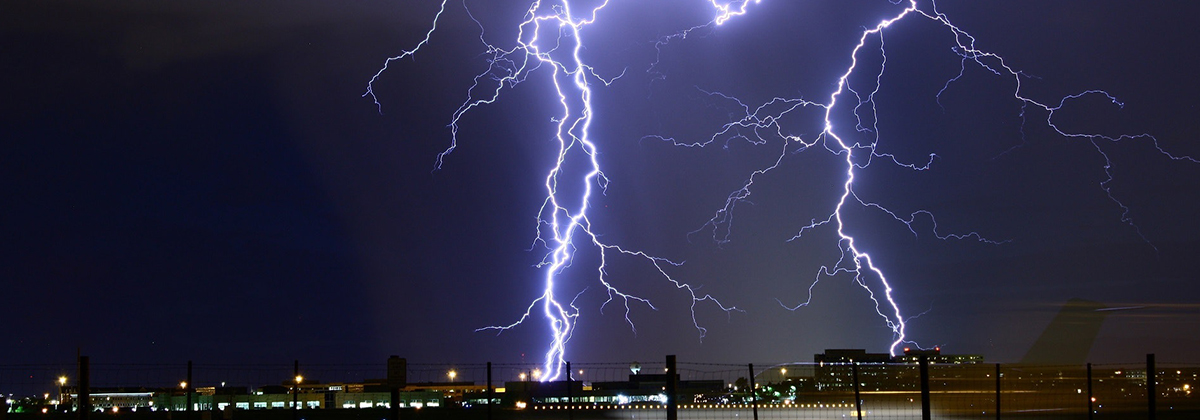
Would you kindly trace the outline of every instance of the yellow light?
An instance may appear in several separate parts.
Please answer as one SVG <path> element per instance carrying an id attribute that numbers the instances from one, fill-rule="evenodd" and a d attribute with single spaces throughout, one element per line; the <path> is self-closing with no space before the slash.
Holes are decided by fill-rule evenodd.
<path id="1" fill-rule="evenodd" d="M 532 372 L 532 376 L 534 379 L 538 379 L 541 375 L 540 369 L 536 369 Z"/>
<path id="2" fill-rule="evenodd" d="M 65 385 L 67 381 L 67 377 L 65 376 L 60 376 L 58 379 L 59 384 L 65 386 Z"/>
<path id="3" fill-rule="evenodd" d="M 302 382 L 303 378 L 301 375 L 297 375 L 294 379 L 296 384 L 300 384 Z"/>
<path id="4" fill-rule="evenodd" d="M 457 374 L 458 373 L 454 370 L 450 370 L 448 373 L 448 376 L 451 381 L 452 381 L 456 378 Z"/>
<path id="5" fill-rule="evenodd" d="M 787 371 L 787 369 L 786 368 L 782 368 L 780 369 L 781 375 L 786 375 Z"/>
<path id="6" fill-rule="evenodd" d="M 520 373 L 519 375 L 519 379 L 523 381 L 525 380 L 527 376 L 526 375 L 525 373 Z"/>
<path id="7" fill-rule="evenodd" d="M 188 384 L 187 383 L 186 381 L 181 381 L 179 385 L 181 389 L 186 389 Z"/>

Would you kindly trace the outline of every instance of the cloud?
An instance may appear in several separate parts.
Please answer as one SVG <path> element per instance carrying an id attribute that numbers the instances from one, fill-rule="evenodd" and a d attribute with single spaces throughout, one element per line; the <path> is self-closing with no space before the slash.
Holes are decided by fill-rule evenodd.
<path id="1" fill-rule="evenodd" d="M 6 5 L 0 19 L 0 31 L 27 36 L 31 43 L 43 37 L 73 38 L 94 52 L 117 56 L 131 69 L 154 70 L 166 65 L 228 55 L 258 54 L 282 45 L 294 37 L 308 34 L 312 31 L 361 30 L 365 27 L 420 27 L 429 23 L 414 20 L 427 18 L 420 13 L 404 13 L 402 5 L 376 1 L 343 3 L 311 0 L 287 1 L 138 1 L 100 2 L 71 0 L 52 2 L 18 2 Z"/>

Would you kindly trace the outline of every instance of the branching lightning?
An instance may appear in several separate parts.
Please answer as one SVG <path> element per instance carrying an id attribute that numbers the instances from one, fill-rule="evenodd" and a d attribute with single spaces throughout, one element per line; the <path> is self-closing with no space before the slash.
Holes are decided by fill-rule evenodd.
<path id="1" fill-rule="evenodd" d="M 584 46 L 581 29 L 595 22 L 598 14 L 608 5 L 608 0 L 577 15 L 569 1 L 545 2 L 538 0 L 531 3 L 519 25 L 514 47 L 505 50 L 486 40 L 482 24 L 472 16 L 480 28 L 480 38 L 489 56 L 489 67 L 475 77 L 467 98 L 451 117 L 451 145 L 437 156 L 436 168 L 441 168 L 445 158 L 457 147 L 458 126 L 462 117 L 477 106 L 495 103 L 505 89 L 513 87 L 538 73 L 552 82 L 560 114 L 554 117 L 556 124 L 555 137 L 558 147 L 557 159 L 545 178 L 545 198 L 538 213 L 535 243 L 550 250 L 537 266 L 544 272 L 544 292 L 533 300 L 519 319 L 510 324 L 490 326 L 479 329 L 503 332 L 527 321 L 540 311 L 547 321 L 551 341 L 544 357 L 542 380 L 554 380 L 562 374 L 567 344 L 571 339 L 579 312 L 573 300 L 565 305 L 556 293 L 556 280 L 571 264 L 580 240 L 598 250 L 600 261 L 596 278 L 608 296 L 602 307 L 617 300 L 624 306 L 626 322 L 636 333 L 636 328 L 630 316 L 634 304 L 656 309 L 649 299 L 623 292 L 608 281 L 606 270 L 608 260 L 613 253 L 641 259 L 651 264 L 661 277 L 690 297 L 693 323 L 701 338 L 707 333 L 696 318 L 696 305 L 707 301 L 726 313 L 740 310 L 721 303 L 713 296 L 699 292 L 699 288 L 673 277 L 667 270 L 681 263 L 601 241 L 587 216 L 594 189 L 604 190 L 609 183 L 596 157 L 597 147 L 589 132 L 593 114 L 591 96 L 594 85 L 608 85 L 621 75 L 605 78 L 597 74 L 579 55 Z M 443 0 L 426 36 L 416 47 L 388 60 L 372 79 L 363 97 L 369 96 L 381 107 L 372 87 L 391 62 L 412 56 L 430 40 L 449 0 Z M 568 161 L 580 155 L 585 158 L 586 172 L 580 179 L 562 179 Z M 560 188 L 560 183 L 575 182 L 581 193 Z M 726 15 L 740 14 L 742 10 L 726 9 Z M 476 89 L 488 92 L 484 97 L 476 97 Z M 493 82 L 491 90 L 480 85 Z"/>
<path id="2" fill-rule="evenodd" d="M 824 149 L 844 162 L 839 194 L 828 214 L 804 224 L 789 241 L 798 240 L 814 229 L 833 229 L 841 258 L 818 269 L 805 301 L 794 305 L 780 304 L 792 311 L 811 303 L 813 287 L 822 279 L 846 275 L 866 291 L 883 323 L 891 330 L 890 352 L 907 343 L 906 319 L 893 296 L 892 282 L 847 228 L 842 211 L 852 204 L 878 211 L 905 225 L 913 235 L 919 234 L 914 224 L 918 219 L 932 221 L 932 235 L 941 240 L 972 240 L 998 246 L 1008 241 L 990 239 L 977 232 L 941 233 L 934 214 L 926 209 L 903 213 L 862 197 L 854 190 L 858 172 L 878 160 L 914 171 L 927 171 L 939 157 L 932 153 L 926 162 L 907 162 L 878 148 L 885 134 L 880 133 L 875 97 L 883 83 L 887 60 L 884 38 L 894 23 L 907 19 L 924 19 L 946 30 L 962 63 L 960 73 L 947 81 L 936 97 L 952 88 L 969 66 L 976 66 L 1014 83 L 1012 98 L 1021 104 L 1023 122 L 1029 109 L 1046 113 L 1045 125 L 1063 137 L 1090 143 L 1104 161 L 1105 179 L 1099 186 L 1122 212 L 1121 220 L 1149 243 L 1129 214 L 1129 209 L 1108 187 L 1115 174 L 1103 144 L 1130 141 L 1146 141 L 1170 160 L 1200 163 L 1196 158 L 1168 153 L 1151 134 L 1109 135 L 1063 131 L 1054 121 L 1055 113 L 1078 98 L 1100 96 L 1121 107 L 1116 97 L 1102 90 L 1090 90 L 1051 101 L 1038 101 L 1024 93 L 1021 82 L 1029 76 L 1010 66 L 1001 55 L 977 48 L 975 38 L 937 10 L 935 2 L 891 0 L 898 12 L 874 26 L 865 28 L 849 53 L 850 63 L 839 75 L 825 101 L 779 97 L 757 106 L 747 105 L 733 95 L 700 89 L 712 101 L 727 101 L 743 111 L 744 116 L 722 125 L 708 138 L 689 142 L 660 134 L 643 137 L 683 147 L 705 147 L 741 139 L 756 145 L 770 145 L 769 138 L 783 139 L 778 156 L 772 163 L 751 173 L 737 190 L 731 192 L 705 225 L 693 233 L 706 232 L 718 245 L 731 242 L 735 206 L 748 200 L 759 177 L 779 167 L 788 154 Z M 549 250 L 538 266 L 543 275 L 544 290 L 514 323 L 480 328 L 502 332 L 536 317 L 546 318 L 550 343 L 544 359 L 542 381 L 558 378 L 580 311 L 575 303 L 578 295 L 567 303 L 555 287 L 562 274 L 571 267 L 575 252 L 582 246 L 596 250 L 600 262 L 595 277 L 607 297 L 603 307 L 616 301 L 624 306 L 626 323 L 636 332 L 631 313 L 635 307 L 656 308 L 649 299 L 624 292 L 610 282 L 606 269 L 609 259 L 618 256 L 644 260 L 656 269 L 658 275 L 691 298 L 692 320 L 701 338 L 707 332 L 696 319 L 696 306 L 706 302 L 727 313 L 740 310 L 722 303 L 669 273 L 681 263 L 602 241 L 587 214 L 595 192 L 603 193 L 610 184 L 598 160 L 598 145 L 589 130 L 593 122 L 592 91 L 616 82 L 624 73 L 602 77 L 579 55 L 585 46 L 583 29 L 597 21 L 612 0 L 604 0 L 578 14 L 569 0 L 531 1 L 508 49 L 488 40 L 482 24 L 464 8 L 477 25 L 489 66 L 475 77 L 465 100 L 450 117 L 451 144 L 437 156 L 435 168 L 439 168 L 458 145 L 459 123 L 472 109 L 497 102 L 505 90 L 536 76 L 552 82 L 558 114 L 554 116 L 557 158 L 545 178 L 545 198 L 537 215 L 535 245 Z M 654 48 L 659 52 L 701 28 L 713 30 L 732 19 L 747 18 L 760 0 L 707 0 L 715 12 L 713 20 L 656 40 Z M 443 0 L 425 36 L 415 47 L 387 60 L 370 82 L 365 93 L 383 111 L 373 85 L 394 61 L 412 57 L 428 44 L 444 14 L 448 0 Z M 781 121 L 788 114 L 813 111 L 823 116 L 811 139 L 791 134 Z M 860 56 L 879 53 L 879 62 L 872 86 L 852 87 L 850 77 L 872 69 L 860 68 Z M 834 112 L 849 112 L 856 118 L 852 130 L 866 134 L 867 142 L 847 140 L 850 128 L 835 125 Z M 660 79 L 656 61 L 647 70 Z M 564 174 L 583 172 L 577 179 Z M 583 168 L 568 167 L 582 162 Z"/>

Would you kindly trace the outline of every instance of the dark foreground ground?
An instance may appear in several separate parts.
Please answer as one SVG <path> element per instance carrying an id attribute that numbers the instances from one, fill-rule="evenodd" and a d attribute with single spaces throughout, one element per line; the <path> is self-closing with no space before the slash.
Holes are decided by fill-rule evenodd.
<path id="1" fill-rule="evenodd" d="M 546 420 L 633 419 L 666 420 L 666 411 L 661 409 L 569 410 L 558 409 L 538 410 L 495 409 L 489 414 L 487 409 L 422 408 L 400 410 L 400 420 L 432 420 L 455 419 L 478 420 L 516 420 L 523 419 Z M 393 413 L 386 409 L 325 409 L 321 410 L 302 410 L 294 415 L 291 411 L 275 410 L 237 411 L 228 414 L 207 412 L 192 413 L 191 420 L 392 420 Z M 851 409 L 765 409 L 759 409 L 758 418 L 762 420 L 805 419 L 856 419 L 856 413 Z M 704 419 L 727 419 L 746 420 L 755 419 L 751 409 L 727 409 L 680 409 L 679 420 Z M 127 413 L 92 413 L 88 420 L 190 420 L 184 413 L 142 411 Z M 1002 414 L 1001 419 L 1039 420 L 1060 419 L 1088 419 L 1085 412 L 1028 411 Z M 0 420 L 79 420 L 76 414 L 0 413 Z M 920 410 L 878 410 L 864 413 L 863 419 L 921 419 Z M 1200 410 L 1164 409 L 1157 413 L 1156 420 L 1200 420 Z M 1134 420 L 1149 419 L 1148 412 L 1100 412 L 1092 417 L 1097 420 Z M 933 419 L 996 419 L 995 413 L 935 413 Z"/>

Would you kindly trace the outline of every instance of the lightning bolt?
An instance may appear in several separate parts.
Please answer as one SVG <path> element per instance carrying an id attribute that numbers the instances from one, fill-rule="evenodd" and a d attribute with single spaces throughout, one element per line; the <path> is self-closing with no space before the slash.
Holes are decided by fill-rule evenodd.
<path id="1" fill-rule="evenodd" d="M 636 327 L 630 316 L 635 304 L 657 310 L 649 299 L 623 292 L 609 281 L 606 269 L 610 256 L 617 255 L 641 259 L 649 263 L 661 277 L 688 296 L 693 324 L 702 339 L 707 331 L 696 318 L 697 304 L 709 302 L 727 314 L 741 309 L 723 304 L 711 295 L 701 293 L 698 287 L 675 278 L 668 271 L 682 263 L 601 241 L 587 215 L 594 192 L 606 190 L 609 183 L 597 158 L 598 148 L 589 131 L 594 115 L 591 102 L 593 86 L 610 84 L 622 75 L 606 78 L 596 73 L 579 55 L 585 44 L 581 29 L 595 22 L 597 15 L 609 4 L 606 0 L 580 14 L 576 13 L 570 1 L 538 1 L 530 3 L 518 28 L 513 48 L 504 49 L 488 41 L 483 25 L 464 7 L 471 18 L 479 27 L 481 40 L 489 57 L 487 69 L 475 77 L 466 99 L 451 117 L 451 145 L 437 156 L 435 169 L 441 169 L 445 159 L 457 147 L 459 122 L 471 109 L 496 102 L 505 90 L 536 76 L 543 77 L 551 81 L 560 113 L 552 118 L 556 127 L 554 135 L 558 148 L 556 160 L 545 178 L 545 198 L 538 212 L 534 244 L 549 250 L 537 267 L 543 271 L 543 293 L 532 301 L 521 316 L 510 324 L 489 326 L 478 329 L 502 332 L 522 324 L 539 314 L 546 319 L 550 342 L 544 358 L 540 380 L 551 381 L 562 375 L 567 346 L 580 313 L 575 301 L 583 291 L 566 304 L 558 294 L 557 279 L 570 267 L 579 245 L 591 245 L 599 255 L 597 279 L 607 296 L 600 309 L 614 302 L 622 303 L 626 322 L 635 333 Z M 363 97 L 370 97 L 381 111 L 382 107 L 375 93 L 374 84 L 394 61 L 411 57 L 430 41 L 446 8 L 447 0 L 443 0 L 430 28 L 417 46 L 385 61 L 384 65 L 372 78 Z M 726 17 L 744 13 L 744 9 L 722 8 L 714 2 Z M 583 174 L 575 178 L 565 178 L 569 172 L 582 170 Z M 477 90 L 485 93 L 477 97 Z"/>
<path id="2" fill-rule="evenodd" d="M 970 239 L 997 246 L 1010 240 L 991 240 L 976 232 L 939 234 L 936 217 L 929 210 L 916 210 L 905 217 L 879 203 L 864 200 L 854 190 L 857 170 L 868 167 L 875 159 L 882 159 L 900 167 L 916 171 L 929 170 L 937 156 L 933 153 L 925 163 L 901 162 L 896 156 L 878 151 L 881 138 L 877 124 L 878 118 L 874 97 L 880 88 L 887 63 L 885 32 L 895 23 L 911 17 L 924 18 L 944 27 L 955 41 L 955 52 L 962 58 L 959 75 L 948 80 L 937 94 L 940 103 L 940 96 L 962 77 L 969 63 L 975 64 L 997 76 L 1011 79 L 1015 86 L 1011 96 L 1022 104 L 1022 120 L 1030 108 L 1042 110 L 1046 115 L 1045 124 L 1061 136 L 1089 142 L 1104 160 L 1105 179 L 1099 186 L 1122 212 L 1120 220 L 1131 227 L 1148 245 L 1154 247 L 1129 215 L 1130 209 L 1108 188 L 1113 176 L 1111 160 L 1100 144 L 1105 143 L 1147 139 L 1160 154 L 1172 160 L 1199 163 L 1194 157 L 1171 154 L 1150 134 L 1125 134 L 1117 136 L 1063 131 L 1054 121 L 1055 113 L 1072 101 L 1088 96 L 1102 96 L 1118 106 L 1124 106 L 1116 97 L 1102 90 L 1090 90 L 1066 96 L 1054 102 L 1040 102 L 1024 94 L 1021 83 L 1027 75 L 1007 64 L 1001 55 L 976 48 L 974 37 L 951 22 L 947 16 L 937 11 L 936 3 L 931 0 L 923 10 L 916 0 L 891 2 L 905 7 L 892 17 L 864 30 L 850 53 L 850 64 L 834 83 L 836 87 L 824 102 L 777 97 L 753 109 L 735 97 L 723 93 L 700 90 L 706 95 L 735 103 L 746 114 L 742 118 L 725 124 L 710 137 L 701 141 L 689 142 L 657 134 L 644 137 L 686 147 L 705 147 L 725 139 L 725 144 L 734 139 L 744 140 L 756 145 L 769 144 L 764 132 L 783 140 L 783 151 L 772 164 L 753 172 L 739 188 L 729 195 L 725 202 L 699 231 L 708 229 L 717 244 L 730 242 L 735 207 L 749 198 L 756 178 L 778 167 L 787 154 L 807 151 L 819 145 L 833 154 L 843 158 L 845 171 L 840 195 L 829 214 L 821 220 L 813 219 L 788 241 L 798 240 L 809 230 L 829 226 L 835 230 L 841 257 L 833 264 L 820 267 L 815 278 L 809 285 L 807 300 L 796 305 L 778 304 L 791 311 L 811 304 L 814 286 L 824 278 L 846 275 L 866 291 L 878 314 L 893 334 L 889 350 L 893 356 L 902 344 L 920 345 L 907 339 L 906 320 L 892 295 L 893 287 L 884 272 L 846 229 L 842 211 L 851 203 L 877 210 L 904 224 L 913 235 L 919 234 L 913 224 L 919 216 L 932 221 L 932 235 L 941 240 L 961 240 Z M 810 141 L 787 133 L 780 122 L 787 114 L 810 108 L 823 110 L 821 132 Z M 850 85 L 851 76 L 859 72 L 859 59 L 870 42 L 877 39 L 880 62 L 871 91 L 864 94 Z M 855 131 L 871 134 L 869 142 L 848 142 L 841 128 L 834 123 L 833 112 L 849 105 L 856 120 Z M 684 38 L 698 26 L 659 41 L 655 48 L 660 51 L 671 41 Z M 731 18 L 745 13 L 748 2 L 742 2 L 737 12 L 724 14 L 712 24 L 719 25 Z M 743 134 L 747 128 L 752 134 Z"/>
<path id="3" fill-rule="evenodd" d="M 937 10 L 936 2 L 889 0 L 899 10 L 892 16 L 862 30 L 856 45 L 849 51 L 850 63 L 833 83 L 834 88 L 823 101 L 778 97 L 754 108 L 729 94 L 701 89 L 701 93 L 715 101 L 729 101 L 742 110 L 744 116 L 721 126 L 710 138 L 690 142 L 659 134 L 643 137 L 683 147 L 705 147 L 740 139 L 756 145 L 768 145 L 772 137 L 782 139 L 779 156 L 769 165 L 752 172 L 698 232 L 707 232 L 718 245 L 731 242 L 735 206 L 748 200 L 759 177 L 779 167 L 788 154 L 824 149 L 844 162 L 839 195 L 827 215 L 804 224 L 789 241 L 799 240 L 812 229 L 833 229 L 841 258 L 819 268 L 804 302 L 784 307 L 794 311 L 812 302 L 814 286 L 823 279 L 847 275 L 866 292 L 877 313 L 891 332 L 889 352 L 908 342 L 906 320 L 893 295 L 892 282 L 847 228 L 842 211 L 854 205 L 884 213 L 918 235 L 914 223 L 919 219 L 932 221 L 932 235 L 941 240 L 971 240 L 996 245 L 1008 242 L 989 239 L 978 232 L 941 233 L 933 212 L 919 209 L 906 214 L 860 196 L 854 189 L 859 171 L 878 160 L 914 171 L 927 171 L 938 158 L 932 153 L 926 162 L 906 162 L 879 149 L 881 140 L 875 96 L 882 84 L 887 62 L 885 35 L 896 21 L 922 18 L 945 29 L 955 44 L 954 52 L 962 59 L 960 73 L 947 81 L 936 96 L 952 88 L 971 64 L 1014 83 L 1012 98 L 1023 106 L 1020 117 L 1025 124 L 1028 110 L 1039 110 L 1046 115 L 1044 124 L 1063 137 L 1088 142 L 1104 160 L 1105 179 L 1099 186 L 1122 212 L 1121 221 L 1150 243 L 1129 215 L 1129 209 L 1108 187 L 1115 175 L 1104 143 L 1147 140 L 1158 152 L 1172 160 L 1199 163 L 1195 158 L 1168 153 L 1151 134 L 1108 135 L 1065 131 L 1054 122 L 1056 112 L 1079 98 L 1100 96 L 1121 107 L 1116 97 L 1100 90 L 1089 90 L 1050 101 L 1039 101 L 1025 94 L 1021 82 L 1029 76 L 1010 66 L 1001 55 L 977 48 L 974 37 Z M 532 1 L 517 28 L 517 36 L 506 49 L 488 40 L 484 25 L 472 15 L 464 0 L 463 8 L 478 27 L 488 66 L 467 90 L 467 97 L 450 118 L 450 145 L 436 157 L 437 170 L 458 145 L 459 126 L 463 117 L 475 108 L 497 102 L 504 91 L 535 76 L 550 81 L 559 113 L 554 116 L 557 157 L 545 179 L 545 198 L 537 216 L 534 245 L 549 250 L 537 266 L 543 273 L 544 292 L 532 300 L 521 316 L 512 323 L 481 328 L 502 332 L 540 316 L 546 320 L 550 343 L 544 357 L 542 381 L 558 379 L 581 310 L 576 305 L 579 294 L 567 302 L 559 293 L 558 280 L 571 266 L 579 246 L 593 248 L 599 257 L 596 280 L 607 297 L 600 310 L 611 303 L 621 303 L 630 330 L 637 331 L 630 315 L 635 307 L 656 308 L 649 299 L 624 292 L 610 282 L 606 269 L 610 257 L 621 256 L 647 261 L 662 278 L 691 298 L 692 322 L 702 339 L 706 331 L 695 318 L 697 305 L 708 302 L 727 313 L 741 310 L 723 303 L 669 274 L 678 262 L 601 241 L 587 214 L 594 194 L 603 194 L 610 183 L 599 164 L 597 142 L 589 133 L 594 114 L 591 101 L 593 88 L 611 85 L 625 74 L 602 77 L 580 57 L 585 44 L 582 29 L 595 22 L 612 0 L 592 1 L 577 14 L 570 0 Z M 655 40 L 654 47 L 660 58 L 663 49 L 700 29 L 714 30 L 733 19 L 745 18 L 761 0 L 706 0 L 715 11 L 712 20 Z M 428 44 L 444 14 L 448 0 L 443 0 L 425 36 L 416 46 L 386 60 L 382 68 L 372 77 L 364 94 L 383 112 L 373 86 L 395 61 L 410 58 Z M 815 111 L 823 118 L 817 135 L 807 139 L 784 127 L 781 121 L 787 114 Z M 880 61 L 872 86 L 856 88 L 850 78 L 863 71 L 858 60 L 877 44 Z M 850 141 L 850 129 L 834 123 L 834 112 L 848 112 L 854 116 L 853 132 L 866 134 L 867 141 Z M 665 78 L 654 61 L 647 70 L 655 80 Z"/>

